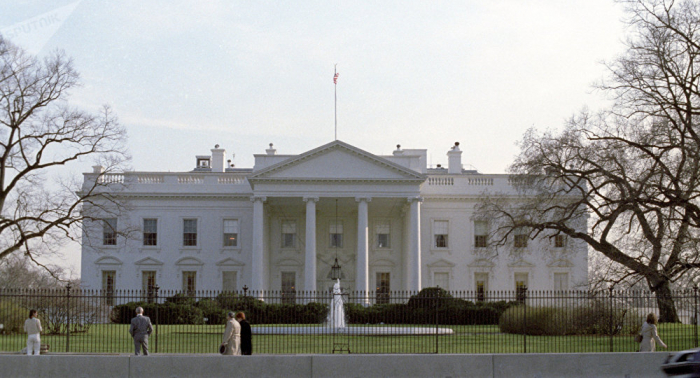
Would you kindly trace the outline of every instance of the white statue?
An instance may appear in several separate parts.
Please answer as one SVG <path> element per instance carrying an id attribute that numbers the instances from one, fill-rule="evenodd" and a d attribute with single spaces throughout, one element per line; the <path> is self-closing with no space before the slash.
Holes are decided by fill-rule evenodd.
<path id="1" fill-rule="evenodd" d="M 345 328 L 345 318 L 342 295 L 339 278 L 333 287 L 333 297 L 330 308 L 328 320 L 329 326 L 332 328 Z"/>

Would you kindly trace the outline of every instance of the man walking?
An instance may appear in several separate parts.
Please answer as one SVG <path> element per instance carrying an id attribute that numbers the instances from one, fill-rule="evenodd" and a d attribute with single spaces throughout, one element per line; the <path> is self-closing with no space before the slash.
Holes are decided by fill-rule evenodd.
<path id="1" fill-rule="evenodd" d="M 131 321 L 131 325 L 129 332 L 132 336 L 134 340 L 135 351 L 135 355 L 140 355 L 141 349 L 143 347 L 143 354 L 148 356 L 148 338 L 153 330 L 151 322 L 149 317 L 143 315 L 144 311 L 142 307 L 136 307 L 136 316 Z"/>

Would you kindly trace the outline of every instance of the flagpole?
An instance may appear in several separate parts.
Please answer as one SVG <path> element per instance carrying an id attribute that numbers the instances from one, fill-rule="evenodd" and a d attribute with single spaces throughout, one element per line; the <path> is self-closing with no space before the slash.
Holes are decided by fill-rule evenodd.
<path id="1" fill-rule="evenodd" d="M 337 142 L 337 64 L 335 64 L 334 67 L 334 106 L 335 126 L 335 139 Z"/>

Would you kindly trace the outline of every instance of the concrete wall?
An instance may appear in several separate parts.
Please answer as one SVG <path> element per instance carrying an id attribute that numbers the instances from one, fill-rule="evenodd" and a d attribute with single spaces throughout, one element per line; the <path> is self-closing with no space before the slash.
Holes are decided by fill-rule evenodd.
<path id="1" fill-rule="evenodd" d="M 68 377 L 72 378 L 93 377 L 166 377 L 170 378 L 187 377 L 327 377 L 469 377 L 499 378 L 526 377 L 530 378 L 569 377 L 616 377 L 620 378 L 665 377 L 660 368 L 666 357 L 667 353 L 603 353 L 599 354 L 508 354 L 486 355 L 264 355 L 245 357 L 225 357 L 217 355 L 155 355 L 144 357 L 121 355 L 47 355 L 36 357 L 17 355 L 0 355 L 0 377 Z"/>

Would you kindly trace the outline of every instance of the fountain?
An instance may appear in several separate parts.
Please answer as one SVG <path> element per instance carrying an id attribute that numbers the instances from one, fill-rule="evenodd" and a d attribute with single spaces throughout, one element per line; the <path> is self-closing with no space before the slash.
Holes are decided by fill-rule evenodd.
<path id="1" fill-rule="evenodd" d="M 455 333 L 451 328 L 421 327 L 387 326 L 365 325 L 358 325 L 346 326 L 346 323 L 342 292 L 339 278 L 333 286 L 333 294 L 326 323 L 320 327 L 315 326 L 309 327 L 287 326 L 260 326 L 252 328 L 253 334 L 276 334 L 319 335 L 324 335 L 341 334 L 350 336 L 355 335 L 380 335 L 384 336 L 413 335 L 447 335 Z"/>

